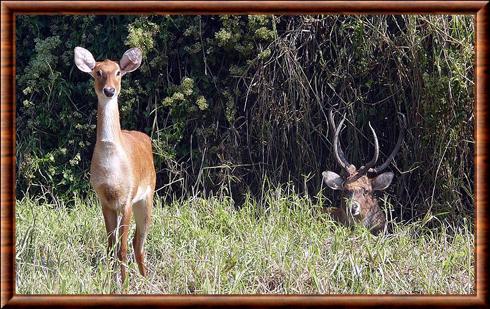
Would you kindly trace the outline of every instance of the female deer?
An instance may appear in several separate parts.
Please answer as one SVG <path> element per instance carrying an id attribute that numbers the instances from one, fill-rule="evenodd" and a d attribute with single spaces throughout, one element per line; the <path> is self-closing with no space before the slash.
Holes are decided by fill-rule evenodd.
<path id="1" fill-rule="evenodd" d="M 95 80 L 95 92 L 98 98 L 97 119 L 97 136 L 90 169 L 90 182 L 101 202 L 108 239 L 108 245 L 109 253 L 116 243 L 118 259 L 121 263 L 121 281 L 124 282 L 126 277 L 127 251 L 127 242 L 131 213 L 134 212 L 136 224 L 136 231 L 133 241 L 135 256 L 141 275 L 146 276 L 146 270 L 144 252 L 144 243 L 147 235 L 151 217 L 153 197 L 156 180 L 156 175 L 153 162 L 151 138 L 142 132 L 121 130 L 120 126 L 118 106 L 118 97 L 120 93 L 122 76 L 137 69 L 140 65 L 142 60 L 141 50 L 137 48 L 130 49 L 124 53 L 119 63 L 109 60 L 97 62 L 89 51 L 77 46 L 74 51 L 74 58 L 76 66 L 82 71 L 90 74 Z"/>

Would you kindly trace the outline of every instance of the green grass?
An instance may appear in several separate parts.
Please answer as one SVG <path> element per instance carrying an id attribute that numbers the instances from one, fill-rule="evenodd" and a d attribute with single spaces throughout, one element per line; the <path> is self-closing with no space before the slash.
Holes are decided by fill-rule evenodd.
<path id="1" fill-rule="evenodd" d="M 452 227 L 444 224 L 436 230 L 427 228 L 420 222 L 393 224 L 392 232 L 375 237 L 362 227 L 351 229 L 334 224 L 318 205 L 308 199 L 274 190 L 266 199 L 265 206 L 248 199 L 243 208 L 236 210 L 228 199 L 192 199 L 167 205 L 156 202 L 151 230 L 147 242 L 147 263 L 150 271 L 146 279 L 140 276 L 130 248 L 128 293 L 219 294 L 274 293 L 301 294 L 329 293 L 368 294 L 397 293 L 461 294 L 474 293 L 474 236 L 469 227 Z M 106 258 L 106 241 L 101 210 L 95 198 L 72 203 L 66 207 L 58 207 L 28 197 L 16 202 L 16 278 L 17 294 L 64 294 L 107 293 L 111 291 L 112 274 Z"/>

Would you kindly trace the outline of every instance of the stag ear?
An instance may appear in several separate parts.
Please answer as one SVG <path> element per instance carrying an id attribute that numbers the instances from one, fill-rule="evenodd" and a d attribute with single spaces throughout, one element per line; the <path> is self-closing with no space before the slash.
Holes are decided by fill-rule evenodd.
<path id="1" fill-rule="evenodd" d="M 74 61 L 77 67 L 82 71 L 88 73 L 92 74 L 92 69 L 96 66 L 96 62 L 92 54 L 87 49 L 80 47 L 75 47 L 74 52 Z"/>
<path id="2" fill-rule="evenodd" d="M 372 189 L 380 191 L 386 189 L 391 183 L 393 179 L 394 175 L 392 172 L 386 172 L 377 176 L 371 180 Z"/>
<path id="3" fill-rule="evenodd" d="M 123 75 L 126 73 L 134 71 L 141 65 L 142 59 L 142 51 L 138 48 L 131 48 L 124 53 L 120 61 L 119 65 Z"/>
<path id="4" fill-rule="evenodd" d="M 342 177 L 335 173 L 330 171 L 326 171 L 322 173 L 323 179 L 323 180 L 327 186 L 334 190 L 342 190 L 343 188 L 343 184 L 344 180 Z"/>

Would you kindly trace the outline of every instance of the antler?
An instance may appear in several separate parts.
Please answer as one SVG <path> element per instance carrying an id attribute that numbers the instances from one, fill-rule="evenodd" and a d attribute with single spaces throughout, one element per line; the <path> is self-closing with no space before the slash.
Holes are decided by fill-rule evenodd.
<path id="1" fill-rule="evenodd" d="M 372 132 L 374 140 L 374 145 L 375 149 L 373 157 L 366 165 L 361 167 L 356 173 L 356 174 L 351 177 L 346 181 L 351 182 L 355 181 L 371 170 L 371 168 L 375 165 L 379 155 L 379 145 L 377 136 L 374 129 L 369 122 L 368 124 Z"/>
<path id="2" fill-rule="evenodd" d="M 385 169 L 386 169 L 400 149 L 404 137 L 404 133 L 406 126 L 406 117 L 402 113 L 398 113 L 400 117 L 399 118 L 400 130 L 398 139 L 397 143 L 392 152 L 385 161 L 384 163 L 377 167 L 373 168 L 369 168 L 368 172 L 373 173 L 379 173 Z"/>
<path id="3" fill-rule="evenodd" d="M 334 131 L 333 144 L 334 154 L 337 161 L 340 166 L 347 171 L 350 164 L 345 157 L 344 153 L 341 147 L 339 139 L 339 134 L 343 124 L 346 118 L 345 117 L 345 113 L 343 117 L 337 128 L 334 121 L 333 112 L 331 108 L 329 111 L 329 120 L 333 133 Z"/>
<path id="4" fill-rule="evenodd" d="M 374 129 L 373 128 L 370 123 L 369 121 L 368 124 L 372 132 L 374 140 L 374 147 L 375 149 L 374 154 L 372 160 L 368 162 L 365 166 L 363 166 L 358 170 L 357 174 L 363 175 L 376 164 L 379 154 L 379 145 L 377 136 Z"/>
<path id="5" fill-rule="evenodd" d="M 406 116 L 399 112 L 399 118 L 400 130 L 397 143 L 392 152 L 385 161 L 378 167 L 373 167 L 376 163 L 379 156 L 379 144 L 376 132 L 369 122 L 368 124 L 373 135 L 374 143 L 374 154 L 371 160 L 367 164 L 363 166 L 351 177 L 347 179 L 347 182 L 351 182 L 355 181 L 367 173 L 379 173 L 386 169 L 398 152 L 401 146 L 404 136 L 404 132 L 406 128 Z M 351 165 L 347 160 L 341 147 L 339 139 L 339 135 L 345 120 L 345 114 L 338 126 L 335 125 L 332 108 L 329 112 L 329 121 L 334 133 L 333 143 L 334 155 L 339 165 L 349 173 L 349 166 Z"/>

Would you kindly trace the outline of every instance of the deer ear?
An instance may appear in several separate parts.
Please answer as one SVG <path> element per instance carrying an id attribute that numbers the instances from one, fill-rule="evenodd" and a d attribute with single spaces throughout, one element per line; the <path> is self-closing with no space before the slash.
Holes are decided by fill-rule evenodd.
<path id="1" fill-rule="evenodd" d="M 74 52 L 74 61 L 77 67 L 82 71 L 91 74 L 94 67 L 95 67 L 96 63 L 96 62 L 92 54 L 87 49 L 80 47 L 75 47 Z"/>
<path id="2" fill-rule="evenodd" d="M 131 48 L 124 53 L 121 59 L 119 64 L 121 70 L 123 74 L 134 71 L 141 65 L 142 59 L 142 53 L 141 49 L 137 48 Z"/>
<path id="3" fill-rule="evenodd" d="M 393 179 L 394 175 L 392 172 L 386 172 L 377 176 L 371 180 L 372 189 L 380 191 L 386 189 L 391 183 Z"/>
<path id="4" fill-rule="evenodd" d="M 335 173 L 330 171 L 326 171 L 322 173 L 323 179 L 323 180 L 327 186 L 334 190 L 342 190 L 343 188 L 343 184 L 344 180 L 342 177 Z"/>

